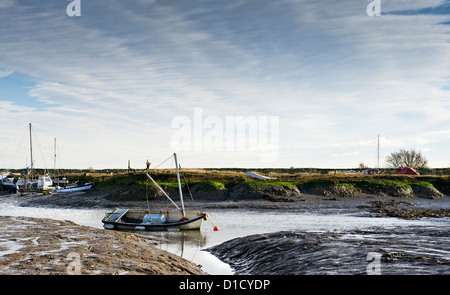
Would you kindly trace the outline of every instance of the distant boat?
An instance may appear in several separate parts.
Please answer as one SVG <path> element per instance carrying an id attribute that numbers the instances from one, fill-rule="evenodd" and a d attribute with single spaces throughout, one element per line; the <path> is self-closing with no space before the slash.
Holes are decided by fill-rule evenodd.
<path id="1" fill-rule="evenodd" d="M 90 183 L 86 183 L 75 187 L 71 187 L 65 188 L 57 187 L 55 188 L 55 192 L 61 193 L 65 193 L 83 191 L 89 190 L 92 188 L 93 184 L 91 181 Z"/>
<path id="2" fill-rule="evenodd" d="M 4 172 L 0 173 L 0 182 L 2 182 L 9 176 L 9 172 Z"/>
<path id="3" fill-rule="evenodd" d="M 34 167 L 33 155 L 32 134 L 32 125 L 33 124 L 29 123 L 29 131 L 30 153 L 30 168 L 27 167 L 27 171 L 24 178 L 15 178 L 11 181 L 10 179 L 6 179 L 3 183 L 3 187 L 7 187 L 8 190 L 16 192 L 20 192 L 22 194 L 28 192 L 44 192 L 49 191 L 54 189 L 52 186 L 53 182 L 50 176 L 47 174 L 40 176 L 36 180 L 36 175 Z"/>
<path id="4" fill-rule="evenodd" d="M 271 177 L 260 175 L 256 173 L 250 172 L 246 172 L 246 175 L 249 177 L 257 179 L 277 179 L 273 177 Z"/>
<path id="5" fill-rule="evenodd" d="M 148 171 L 146 174 L 147 178 L 152 181 L 157 188 L 168 198 L 177 210 L 141 210 L 121 209 L 117 208 L 113 211 L 106 214 L 102 221 L 105 229 L 127 229 L 136 230 L 159 231 L 182 230 L 200 230 L 203 220 L 208 220 L 208 215 L 205 213 L 197 211 L 185 211 L 178 165 L 175 152 L 173 155 L 175 161 L 178 185 L 181 203 L 181 209 L 156 182 L 149 174 Z"/>
<path id="6" fill-rule="evenodd" d="M 49 192 L 54 190 L 52 178 L 51 180 L 50 176 L 46 175 L 47 176 L 39 176 L 38 180 L 37 181 L 37 188 L 38 190 L 43 192 L 43 194 L 47 194 Z"/>
<path id="7" fill-rule="evenodd" d="M 8 177 L 4 177 L 6 178 L 3 178 L 1 183 L 2 185 L 2 190 L 9 192 L 16 192 L 17 190 L 17 186 L 16 184 L 18 180 L 18 178 Z"/>

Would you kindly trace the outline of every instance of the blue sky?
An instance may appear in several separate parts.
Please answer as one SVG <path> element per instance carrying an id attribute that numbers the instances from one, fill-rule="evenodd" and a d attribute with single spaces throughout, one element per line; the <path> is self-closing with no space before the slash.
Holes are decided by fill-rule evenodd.
<path id="1" fill-rule="evenodd" d="M 380 165 L 385 167 L 385 157 L 395 150 L 412 148 L 422 151 L 433 167 L 450 167 L 450 28 L 449 1 L 381 0 L 381 17 L 369 17 L 366 12 L 368 0 L 313 1 L 309 0 L 231 0 L 227 1 L 207 0 L 190 1 L 172 0 L 81 0 L 81 16 L 68 17 L 66 8 L 70 1 L 59 0 L 39 1 L 0 0 L 0 167 L 21 168 L 29 161 L 27 141 L 22 138 L 32 122 L 40 146 L 35 155 L 35 166 L 53 168 L 53 137 L 58 141 L 58 165 L 67 168 L 125 168 L 129 159 L 133 167 L 144 167 L 147 159 L 156 164 L 177 151 L 184 167 L 290 167 L 353 168 L 361 162 L 374 167 L 377 161 L 377 135 L 380 134 Z M 277 157 L 263 162 L 264 148 L 240 150 L 178 150 L 172 143 L 177 130 L 171 126 L 174 119 L 186 116 L 194 124 L 195 109 L 202 109 L 202 116 L 224 121 L 228 117 L 278 117 L 279 123 L 276 144 Z M 206 134 L 210 126 L 200 126 Z"/>

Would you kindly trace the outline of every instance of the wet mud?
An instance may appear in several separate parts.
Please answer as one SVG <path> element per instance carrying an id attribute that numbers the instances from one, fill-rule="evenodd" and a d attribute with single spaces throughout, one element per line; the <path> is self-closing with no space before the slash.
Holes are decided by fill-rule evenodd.
<path id="1" fill-rule="evenodd" d="M 370 230 L 356 230 L 336 232 L 308 232 L 292 231 L 255 235 L 234 239 L 208 249 L 213 254 L 231 266 L 236 274 L 245 275 L 357 275 L 373 274 L 390 275 L 411 275 L 415 274 L 438 275 L 450 275 L 450 226 L 436 228 L 432 227 L 396 228 L 391 229 L 377 228 Z"/>
<path id="2" fill-rule="evenodd" d="M 397 217 L 405 219 L 419 219 L 425 217 L 437 218 L 444 217 L 450 217 L 450 209 L 446 208 L 432 208 L 428 207 L 422 208 L 416 206 L 413 202 L 406 200 L 402 200 L 390 199 L 392 200 L 384 201 L 379 200 L 375 201 L 371 201 L 369 207 L 371 211 L 379 214 L 383 216 Z"/>
<path id="3" fill-rule="evenodd" d="M 92 274 L 104 274 L 108 275 L 121 274 L 136 275 L 140 274 L 161 275 L 180 275 L 202 274 L 201 268 L 191 262 L 171 253 L 159 249 L 154 246 L 156 238 L 129 233 L 96 229 L 91 227 L 81 226 L 69 221 L 23 217 L 0 216 L 0 222 L 2 226 L 0 237 L 0 274 L 43 275 Z"/>

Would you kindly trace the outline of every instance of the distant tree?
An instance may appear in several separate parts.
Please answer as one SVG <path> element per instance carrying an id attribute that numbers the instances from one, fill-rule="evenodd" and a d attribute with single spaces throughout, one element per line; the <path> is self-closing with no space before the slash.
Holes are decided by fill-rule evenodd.
<path id="1" fill-rule="evenodd" d="M 420 151 L 416 151 L 413 149 L 408 150 L 402 149 L 400 151 L 391 153 L 386 159 L 386 161 L 390 167 L 397 168 L 405 167 L 418 168 L 428 168 L 428 160 L 422 155 Z"/>
<path id="2" fill-rule="evenodd" d="M 362 162 L 360 162 L 359 165 L 359 169 L 364 170 L 362 169 L 366 169 L 369 167 Z"/>

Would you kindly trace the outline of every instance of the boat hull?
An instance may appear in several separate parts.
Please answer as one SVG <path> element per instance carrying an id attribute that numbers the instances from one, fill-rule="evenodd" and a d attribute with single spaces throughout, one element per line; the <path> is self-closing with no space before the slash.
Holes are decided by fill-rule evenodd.
<path id="1" fill-rule="evenodd" d="M 182 215 L 179 211 L 143 210 L 131 210 L 117 209 L 112 212 L 106 214 L 105 218 L 102 220 L 105 229 L 129 230 L 152 231 L 166 231 L 189 230 L 200 230 L 203 221 L 207 215 L 203 213 L 192 211 L 185 212 L 186 215 L 184 219 Z M 149 214 L 164 215 L 166 221 L 158 224 L 143 223 L 144 217 Z"/>
<path id="2" fill-rule="evenodd" d="M 89 190 L 92 188 L 93 184 L 94 183 L 87 183 L 76 187 L 70 188 L 60 188 L 56 189 L 56 192 L 60 193 L 64 193 L 73 192 Z"/>

